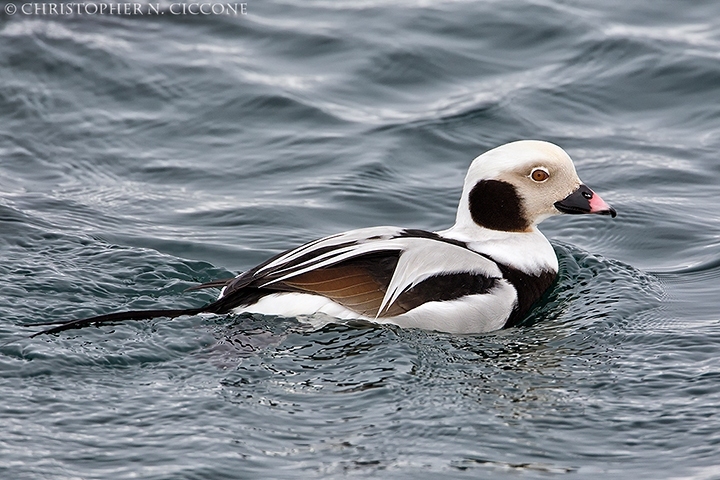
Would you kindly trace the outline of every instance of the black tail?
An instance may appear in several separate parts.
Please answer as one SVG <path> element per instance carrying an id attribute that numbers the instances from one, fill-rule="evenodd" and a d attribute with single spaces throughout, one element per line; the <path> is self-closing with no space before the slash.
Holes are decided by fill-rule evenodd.
<path id="1" fill-rule="evenodd" d="M 40 331 L 30 335 L 30 338 L 45 334 L 52 334 L 71 329 L 82 328 L 93 324 L 97 324 L 130 320 L 143 320 L 163 317 L 168 318 L 174 318 L 185 315 L 195 315 L 203 312 L 212 311 L 211 304 L 203 307 L 187 309 L 145 310 L 138 310 L 112 313 L 83 319 L 74 320 L 63 322 L 46 322 L 29 324 L 23 325 L 28 327 L 37 326 L 58 325 L 51 328 Z"/>
<path id="2" fill-rule="evenodd" d="M 265 289 L 249 289 L 239 288 L 213 302 L 198 308 L 177 309 L 134 310 L 107 314 L 82 319 L 67 321 L 57 321 L 25 324 L 26 327 L 56 325 L 50 328 L 32 334 L 29 338 L 33 338 L 40 335 L 57 333 L 67 330 L 86 327 L 90 325 L 131 320 L 144 320 L 156 318 L 174 318 L 186 315 L 195 315 L 201 313 L 225 314 L 231 312 L 236 306 L 252 304 L 272 291 Z M 195 288 L 207 288 L 221 286 L 220 284 L 229 280 L 218 280 Z"/>

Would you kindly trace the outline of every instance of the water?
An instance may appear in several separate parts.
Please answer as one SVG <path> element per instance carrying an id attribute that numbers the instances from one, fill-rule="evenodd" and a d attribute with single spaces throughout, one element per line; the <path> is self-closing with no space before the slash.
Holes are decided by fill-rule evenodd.
<path id="1" fill-rule="evenodd" d="M 278 252 L 323 235 L 372 225 L 395 225 L 433 230 L 451 225 L 465 172 L 473 156 L 507 141 L 530 137 L 556 142 L 571 153 L 582 179 L 619 210 L 618 218 L 553 218 L 542 225 L 561 259 L 561 278 L 544 303 L 518 328 L 467 337 L 354 323 L 313 330 L 290 318 L 201 316 L 119 324 L 18 341 L 0 348 L 0 477 L 17 479 L 336 478 L 438 478 L 720 478 L 719 343 L 720 214 L 717 208 L 720 138 L 720 5 L 716 2 L 496 2 L 269 1 L 248 3 L 246 15 L 170 15 L 111 16 L 0 15 L 0 343 L 27 333 L 25 322 L 73 318 L 128 308 L 197 306 L 212 299 L 213 292 L 183 293 L 187 286 L 240 272 Z"/>

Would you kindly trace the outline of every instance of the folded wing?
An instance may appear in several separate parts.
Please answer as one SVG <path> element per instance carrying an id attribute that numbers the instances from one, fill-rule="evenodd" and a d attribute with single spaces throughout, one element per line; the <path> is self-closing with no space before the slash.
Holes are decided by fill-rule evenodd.
<path id="1" fill-rule="evenodd" d="M 364 317 L 376 318 L 400 315 L 426 302 L 451 300 L 467 295 L 488 293 L 503 277 L 495 262 L 458 243 L 428 232 L 387 227 L 375 227 L 324 238 L 284 253 L 226 283 L 218 303 L 226 310 L 250 304 L 264 294 L 283 292 L 301 292 L 324 296 Z"/>

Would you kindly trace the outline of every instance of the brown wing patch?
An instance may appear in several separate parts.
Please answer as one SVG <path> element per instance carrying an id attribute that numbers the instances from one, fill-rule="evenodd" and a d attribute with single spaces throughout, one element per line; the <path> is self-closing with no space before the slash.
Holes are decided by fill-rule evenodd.
<path id="1" fill-rule="evenodd" d="M 375 254 L 355 259 L 333 266 L 315 270 L 284 280 L 281 284 L 294 290 L 306 292 L 324 296 L 359 314 L 370 317 L 376 317 L 398 261 L 398 252 L 391 252 L 381 255 Z M 407 309 L 392 306 L 389 312 L 384 311 L 382 316 L 403 314 Z"/>

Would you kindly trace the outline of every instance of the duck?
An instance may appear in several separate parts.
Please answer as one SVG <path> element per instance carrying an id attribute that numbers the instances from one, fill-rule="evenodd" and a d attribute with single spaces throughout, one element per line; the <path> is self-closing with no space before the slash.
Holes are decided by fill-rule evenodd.
<path id="1" fill-rule="evenodd" d="M 616 211 L 580 180 L 570 156 L 560 146 L 541 140 L 521 140 L 502 145 L 481 154 L 472 161 L 465 178 L 454 224 L 446 230 L 433 232 L 420 229 L 385 226 L 362 228 L 321 238 L 281 253 L 235 277 L 201 284 L 190 289 L 220 288 L 217 300 L 197 308 L 124 311 L 75 320 L 29 324 L 33 326 L 51 326 L 32 335 L 53 334 L 69 329 L 110 322 L 203 314 L 258 314 L 289 317 L 328 316 L 339 321 L 357 319 L 382 324 L 459 334 L 484 333 L 519 324 L 552 285 L 558 274 L 558 259 L 551 244 L 537 226 L 551 216 L 566 214 L 592 214 L 616 216 Z"/>

